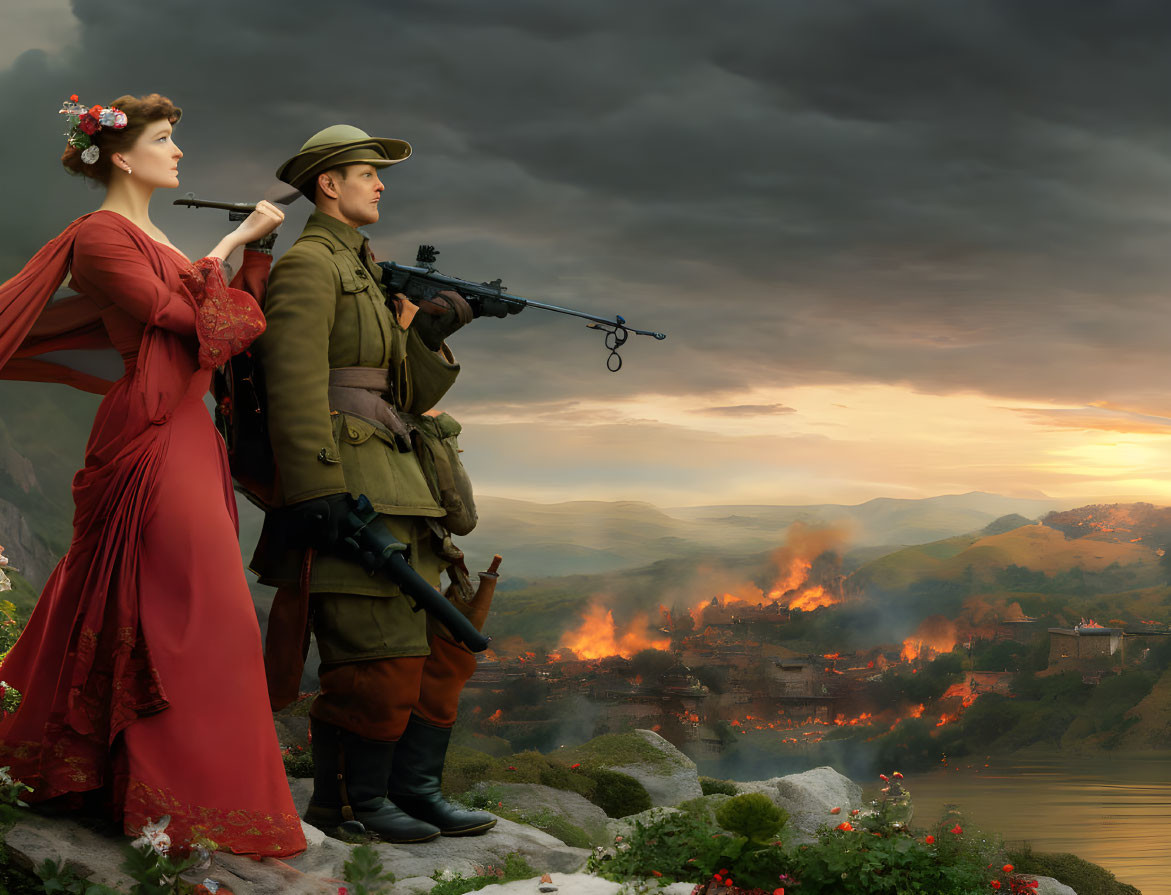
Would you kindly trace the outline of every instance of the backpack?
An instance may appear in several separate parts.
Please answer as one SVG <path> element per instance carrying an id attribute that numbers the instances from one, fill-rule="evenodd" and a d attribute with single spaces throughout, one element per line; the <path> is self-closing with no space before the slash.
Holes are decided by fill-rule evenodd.
<path id="1" fill-rule="evenodd" d="M 225 442 L 230 470 L 238 491 L 259 508 L 268 512 L 275 504 L 275 463 L 269 438 L 263 371 L 257 354 L 251 348 L 231 358 L 213 372 L 212 389 L 215 424 Z M 263 310 L 269 270 L 272 263 L 272 255 L 262 251 L 245 251 L 243 265 L 230 284 L 231 288 L 241 289 L 252 295 Z"/>
<path id="2" fill-rule="evenodd" d="M 268 434 L 263 371 L 259 359 L 250 348 L 228 360 L 214 372 L 212 382 L 215 424 L 225 442 L 230 471 L 238 491 L 259 508 L 268 511 L 274 507 L 275 463 Z"/>

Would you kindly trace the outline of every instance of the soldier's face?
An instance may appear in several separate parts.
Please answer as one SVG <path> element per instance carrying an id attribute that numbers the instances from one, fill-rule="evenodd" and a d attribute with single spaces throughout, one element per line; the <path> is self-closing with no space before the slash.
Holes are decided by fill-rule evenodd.
<path id="1" fill-rule="evenodd" d="M 379 203 L 384 187 L 374 166 L 366 164 L 348 165 L 343 169 L 345 177 L 338 175 L 333 177 L 333 184 L 338 196 L 338 211 L 343 220 L 355 227 L 371 224 L 379 221 Z"/>

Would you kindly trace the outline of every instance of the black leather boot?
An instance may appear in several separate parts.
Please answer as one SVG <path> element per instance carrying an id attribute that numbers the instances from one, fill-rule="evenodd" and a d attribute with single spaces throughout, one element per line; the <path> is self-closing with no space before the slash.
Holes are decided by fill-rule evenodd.
<path id="1" fill-rule="evenodd" d="M 441 790 L 442 773 L 452 729 L 432 725 L 413 714 L 396 747 L 388 788 L 389 797 L 407 813 L 438 828 L 444 836 L 478 835 L 492 828 L 498 819 L 486 812 L 466 810 L 453 805 L 444 799 Z"/>
<path id="2" fill-rule="evenodd" d="M 313 794 L 303 819 L 309 824 L 329 833 L 359 835 L 365 832 L 377 835 L 382 841 L 400 844 L 429 841 L 441 835 L 437 827 L 406 814 L 387 798 L 382 784 L 393 761 L 395 744 L 365 739 L 335 726 L 310 717 L 315 771 Z"/>

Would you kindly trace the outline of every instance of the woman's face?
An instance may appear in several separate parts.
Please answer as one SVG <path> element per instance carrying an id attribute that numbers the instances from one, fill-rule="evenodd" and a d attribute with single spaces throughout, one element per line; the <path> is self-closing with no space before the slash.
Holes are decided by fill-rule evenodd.
<path id="1" fill-rule="evenodd" d="M 172 138 L 172 125 L 167 119 L 161 119 L 148 124 L 130 149 L 121 153 L 122 158 L 131 171 L 131 177 L 152 187 L 161 188 L 174 188 L 178 186 L 178 162 L 184 155 Z"/>

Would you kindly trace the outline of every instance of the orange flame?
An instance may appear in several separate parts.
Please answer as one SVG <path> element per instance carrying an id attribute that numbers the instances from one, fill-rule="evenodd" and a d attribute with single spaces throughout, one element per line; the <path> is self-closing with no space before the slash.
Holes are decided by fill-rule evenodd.
<path id="1" fill-rule="evenodd" d="M 922 622 L 916 632 L 902 642 L 901 659 L 906 662 L 911 662 L 917 659 L 926 659 L 949 652 L 955 647 L 958 640 L 955 623 L 941 615 L 930 616 Z"/>
<path id="2" fill-rule="evenodd" d="M 597 659 L 612 656 L 632 657 L 636 653 L 645 649 L 666 650 L 670 645 L 669 637 L 651 637 L 648 631 L 648 617 L 644 614 L 636 615 L 631 621 L 626 631 L 618 634 L 612 611 L 596 601 L 588 607 L 579 628 L 563 635 L 559 646 L 570 650 L 582 659 Z"/>

